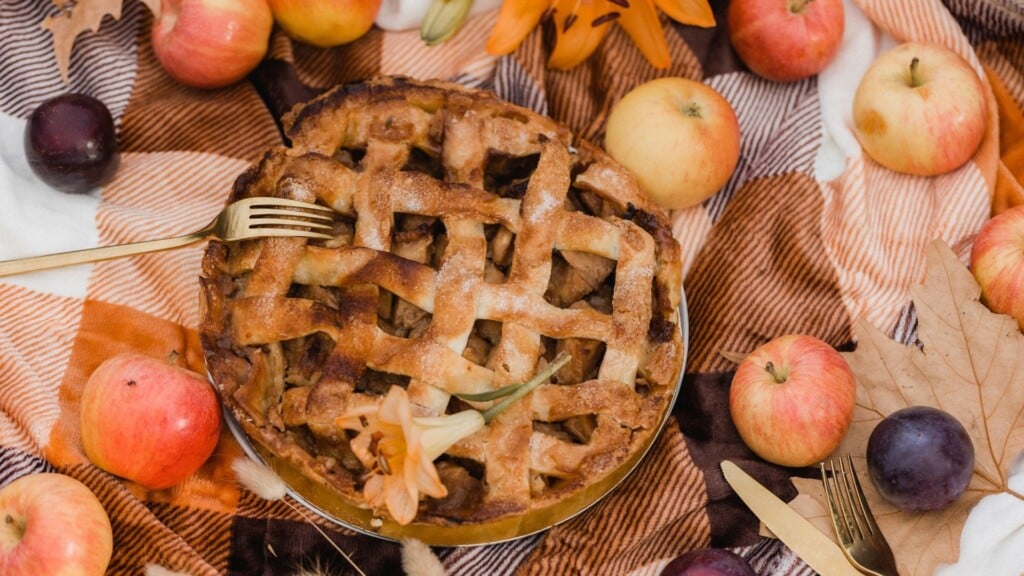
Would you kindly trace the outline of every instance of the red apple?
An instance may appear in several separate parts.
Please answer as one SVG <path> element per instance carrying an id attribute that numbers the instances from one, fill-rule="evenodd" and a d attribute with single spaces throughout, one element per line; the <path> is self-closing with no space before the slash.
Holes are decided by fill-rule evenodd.
<path id="1" fill-rule="evenodd" d="M 0 489 L 0 574 L 26 576 L 99 576 L 104 575 L 112 554 L 112 531 L 108 516 L 101 503 L 89 488 L 74 478 L 57 473 L 37 473 L 21 477 Z"/>
<path id="2" fill-rule="evenodd" d="M 635 175 L 642 189 L 657 203 L 667 209 L 684 209 L 699 204 L 719 190 L 730 178 L 738 161 L 740 150 L 739 124 L 731 105 L 711 87 L 698 81 L 677 77 L 668 77 L 647 82 L 630 90 L 613 107 L 607 120 L 604 146 L 607 152 Z"/>
<path id="3" fill-rule="evenodd" d="M 367 33 L 373 25 L 380 9 L 382 0 L 268 0 L 275 20 L 288 36 L 301 42 L 315 46 L 325 48 L 350 43 Z"/>
<path id="4" fill-rule="evenodd" d="M 258 65 L 266 54 L 273 25 L 273 16 L 266 0 L 162 0 L 160 15 L 154 19 L 151 33 L 153 49 L 157 58 L 168 74 L 178 81 L 189 86 L 206 89 L 224 87 L 240 81 Z"/>
<path id="5" fill-rule="evenodd" d="M 1010 315 L 1017 321 L 1020 328 L 1024 331 L 1024 206 L 1016 206 L 997 215 L 986 222 L 975 238 L 970 257 L 970 266 L 973 274 L 981 289 L 981 301 L 993 312 Z"/>
<path id="6" fill-rule="evenodd" d="M 818 74 L 833 60 L 844 34 L 844 15 L 843 0 L 731 0 L 728 11 L 729 37 L 734 48 L 745 64 L 756 74 L 776 82 L 791 82 Z"/>
<path id="7" fill-rule="evenodd" d="M 732 419 L 744 443 L 756 454 L 765 460 L 782 466 L 801 467 L 819 462 L 835 451 L 850 425 L 856 399 L 856 382 L 852 371 L 842 356 L 828 344 L 814 337 L 805 335 L 785 335 L 764 344 L 741 361 L 732 380 L 729 400 Z"/>
<path id="8" fill-rule="evenodd" d="M 123 354 L 105 360 L 88 378 L 81 400 L 81 437 L 87 457 L 101 469 L 154 490 L 174 486 L 194 474 L 213 453 L 220 435 L 221 411 L 217 396 L 207 379 L 192 371 L 140 354 Z"/>
<path id="9" fill-rule="evenodd" d="M 987 118 L 985 92 L 977 72 L 960 56 L 939 44 L 923 43 L 905 43 L 885 53 L 875 60 L 862 78 L 854 97 L 853 110 L 854 131 L 866 154 L 880 164 L 892 170 L 919 176 L 933 176 L 954 170 L 968 161 L 977 150 L 984 136 Z"/>

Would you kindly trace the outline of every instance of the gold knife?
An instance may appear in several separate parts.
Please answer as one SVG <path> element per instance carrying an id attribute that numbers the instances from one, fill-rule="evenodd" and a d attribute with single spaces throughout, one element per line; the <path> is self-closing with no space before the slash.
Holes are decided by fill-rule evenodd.
<path id="1" fill-rule="evenodd" d="M 765 525 L 774 534 L 812 568 L 823 576 L 864 576 L 851 565 L 837 544 L 830 540 L 813 525 L 757 481 L 732 462 L 726 460 L 721 463 L 721 468 L 728 483 L 744 502 Z"/>

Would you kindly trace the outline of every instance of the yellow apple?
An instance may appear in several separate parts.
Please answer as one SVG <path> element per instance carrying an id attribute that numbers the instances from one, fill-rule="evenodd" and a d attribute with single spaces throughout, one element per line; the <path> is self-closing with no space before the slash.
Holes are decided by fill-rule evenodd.
<path id="1" fill-rule="evenodd" d="M 653 200 L 666 209 L 682 209 L 697 205 L 718 191 L 730 178 L 738 161 L 740 150 L 739 124 L 731 105 L 711 87 L 697 81 L 678 77 L 656 79 L 637 86 L 627 93 L 614 105 L 607 121 L 604 145 L 607 153 L 636 175 L 641 187 Z"/>
<path id="2" fill-rule="evenodd" d="M 326 48 L 350 43 L 367 33 L 373 25 L 383 0 L 269 0 L 275 21 L 288 36 L 298 41 L 318 47 Z"/>
<path id="3" fill-rule="evenodd" d="M 892 170 L 919 176 L 932 176 L 952 171 L 967 162 L 977 150 L 985 133 L 986 119 L 986 104 L 983 86 L 976 71 L 960 56 L 940 44 L 908 42 L 893 49 L 876 59 L 861 80 L 854 97 L 853 108 L 854 131 L 866 154 L 880 164 Z"/>

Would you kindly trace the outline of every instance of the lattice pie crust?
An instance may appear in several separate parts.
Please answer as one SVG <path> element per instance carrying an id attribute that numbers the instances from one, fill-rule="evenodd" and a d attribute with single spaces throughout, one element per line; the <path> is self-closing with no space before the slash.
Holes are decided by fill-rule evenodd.
<path id="1" fill-rule="evenodd" d="M 683 348 L 677 324 L 680 295 L 679 251 L 665 215 L 640 193 L 633 177 L 602 152 L 548 118 L 500 100 L 491 93 L 444 83 L 385 78 L 329 91 L 285 117 L 285 129 L 292 146 L 272 150 L 236 180 L 231 199 L 267 195 L 321 203 L 336 210 L 332 241 L 281 238 L 210 244 L 203 261 L 201 336 L 210 373 L 227 407 L 253 440 L 356 505 L 365 471 L 335 419 L 349 408 L 376 401 L 392 386 L 405 386 L 418 414 L 437 415 L 468 408 L 453 392 L 478 392 L 527 379 L 563 349 L 573 354 L 572 363 L 482 430 L 456 444 L 435 463 L 449 496 L 423 500 L 416 521 L 441 524 L 482 522 L 552 505 L 607 475 L 640 448 L 658 428 L 680 378 Z"/>

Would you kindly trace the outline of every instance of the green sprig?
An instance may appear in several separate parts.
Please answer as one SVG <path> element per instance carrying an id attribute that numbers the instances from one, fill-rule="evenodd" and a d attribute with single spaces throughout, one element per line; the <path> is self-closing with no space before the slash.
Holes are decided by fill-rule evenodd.
<path id="1" fill-rule="evenodd" d="M 491 392 L 480 395 L 492 394 L 496 392 L 501 392 L 497 397 L 505 397 L 500 402 L 482 412 L 485 422 L 488 423 L 510 406 L 514 404 L 527 395 L 543 382 L 547 381 L 551 376 L 571 360 L 571 355 L 563 352 L 530 380 L 525 383 L 515 384 L 503 387 Z M 456 395 L 460 398 L 467 399 L 462 395 Z M 479 395 L 464 395 L 467 396 L 481 396 Z"/>

